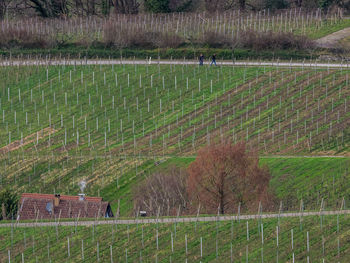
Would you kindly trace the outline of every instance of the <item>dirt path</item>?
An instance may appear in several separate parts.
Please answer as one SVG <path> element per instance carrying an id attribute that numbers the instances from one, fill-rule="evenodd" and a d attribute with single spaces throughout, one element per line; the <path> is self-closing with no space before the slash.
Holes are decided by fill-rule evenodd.
<path id="1" fill-rule="evenodd" d="M 172 218 L 163 218 L 143 219 L 117 220 L 106 220 L 84 221 L 77 221 L 55 222 L 19 223 L 18 221 L 15 223 L 8 223 L 0 224 L 0 227 L 26 227 L 69 226 L 85 226 L 100 225 L 123 224 L 144 224 L 167 223 L 174 223 L 197 222 L 204 222 L 227 221 L 231 221 L 259 219 L 274 218 L 300 217 L 309 216 L 318 216 L 341 215 L 345 215 L 350 214 L 350 210 L 338 210 L 334 211 L 319 211 L 307 212 L 285 213 L 266 214 L 244 215 L 217 216 L 201 217 L 194 217 Z"/>
<path id="2" fill-rule="evenodd" d="M 316 43 L 318 47 L 327 48 L 332 48 L 336 47 L 340 40 L 344 39 L 345 38 L 350 37 L 350 27 L 339 31 L 335 32 L 317 40 L 316 39 Z"/>

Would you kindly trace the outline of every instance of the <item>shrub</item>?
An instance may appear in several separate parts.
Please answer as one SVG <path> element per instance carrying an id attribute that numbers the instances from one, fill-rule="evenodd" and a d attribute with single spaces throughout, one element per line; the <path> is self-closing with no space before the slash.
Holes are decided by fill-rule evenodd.
<path id="1" fill-rule="evenodd" d="M 120 48 L 130 47 L 129 48 L 135 47 L 144 48 L 174 48 L 179 47 L 183 43 L 183 39 L 179 36 L 175 34 L 165 33 L 157 31 L 147 31 L 140 29 L 128 30 L 119 24 L 114 23 L 114 21 L 110 20 L 105 24 L 104 29 L 104 37 L 103 42 L 108 46 L 116 46 Z"/>
<path id="2" fill-rule="evenodd" d="M 305 36 L 298 36 L 291 33 L 279 33 L 268 31 L 270 32 L 263 32 L 247 31 L 239 34 L 238 41 L 240 47 L 246 48 L 250 48 L 256 50 L 261 50 L 278 49 L 282 50 L 289 49 L 297 49 L 299 50 L 304 49 L 308 49 L 314 47 L 314 42 Z"/>
<path id="3" fill-rule="evenodd" d="M 15 48 L 13 47 L 22 48 L 45 48 L 52 47 L 53 43 L 52 39 L 50 37 L 43 34 L 33 33 L 25 29 L 19 28 L 14 27 L 16 26 L 10 26 L 4 30 L 0 30 L 0 46 L 4 48 Z"/>
<path id="4" fill-rule="evenodd" d="M 214 48 L 218 48 L 227 47 L 231 45 L 232 41 L 227 38 L 228 37 L 224 35 L 214 31 L 206 31 L 203 36 L 202 39 L 202 44 L 206 45 L 209 47 Z"/>
<path id="5" fill-rule="evenodd" d="M 14 193 L 7 189 L 0 191 L 0 209 L 1 211 L 0 216 L 0 220 L 16 218 L 17 211 L 18 205 L 18 196 Z"/>

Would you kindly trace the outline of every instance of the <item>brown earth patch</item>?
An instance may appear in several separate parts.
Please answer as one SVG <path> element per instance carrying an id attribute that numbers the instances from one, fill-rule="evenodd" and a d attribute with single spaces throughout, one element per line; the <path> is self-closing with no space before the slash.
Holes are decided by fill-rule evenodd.
<path id="1" fill-rule="evenodd" d="M 34 142 L 38 137 L 38 140 L 48 136 L 58 131 L 50 127 L 48 127 L 44 129 L 31 134 L 27 136 L 21 140 L 17 140 L 1 148 L 0 149 L 0 154 L 5 154 L 9 152 L 14 151 L 24 146 Z"/>

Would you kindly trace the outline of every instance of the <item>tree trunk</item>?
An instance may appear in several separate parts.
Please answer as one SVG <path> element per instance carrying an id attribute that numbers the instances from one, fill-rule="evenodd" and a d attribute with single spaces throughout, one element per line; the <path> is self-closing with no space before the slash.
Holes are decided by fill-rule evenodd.
<path id="1" fill-rule="evenodd" d="M 239 6 L 241 10 L 245 10 L 246 6 L 246 0 L 239 0 Z"/>
<path id="2" fill-rule="evenodd" d="M 220 202 L 220 213 L 223 214 L 225 213 L 225 207 L 224 209 L 225 201 L 225 183 L 226 173 L 224 172 L 220 174 L 220 185 L 218 190 Z"/>
<path id="3" fill-rule="evenodd" d="M 132 0 L 113 0 L 114 11 L 117 15 L 118 13 L 125 14 L 137 14 L 138 12 L 139 3 L 136 2 L 138 1 Z"/>
<path id="4" fill-rule="evenodd" d="M 7 219 L 5 205 L 6 204 L 2 203 L 2 216 L 3 220 L 6 220 Z"/>
<path id="5" fill-rule="evenodd" d="M 296 7 L 301 7 L 302 4 L 302 0 L 295 0 L 295 3 Z"/>
<path id="6" fill-rule="evenodd" d="M 223 214 L 225 213 L 224 202 L 224 193 L 220 193 L 220 213 Z"/>

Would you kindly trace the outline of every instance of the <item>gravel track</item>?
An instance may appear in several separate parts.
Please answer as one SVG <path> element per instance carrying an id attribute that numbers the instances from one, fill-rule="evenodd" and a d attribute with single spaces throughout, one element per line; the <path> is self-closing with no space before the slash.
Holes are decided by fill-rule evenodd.
<path id="1" fill-rule="evenodd" d="M 321 38 L 316 40 L 316 44 L 318 47 L 327 48 L 332 48 L 336 47 L 340 40 L 341 40 L 350 36 L 350 28 L 345 28 L 345 29 L 338 31 Z"/>
<path id="2" fill-rule="evenodd" d="M 311 216 L 318 216 L 341 215 L 345 215 L 350 214 L 350 210 L 337 210 L 335 211 L 320 211 L 306 212 L 284 213 L 265 214 L 243 215 L 219 216 L 197 217 L 166 218 L 155 218 L 149 219 L 145 218 L 139 219 L 140 218 L 125 220 L 121 220 L 117 219 L 113 220 L 100 220 L 82 221 L 74 220 L 76 221 L 53 222 L 43 222 L 21 223 L 18 221 L 11 223 L 6 223 L 0 224 L 0 227 L 42 227 L 65 226 L 90 226 L 95 225 L 128 224 L 145 224 L 168 223 L 176 223 L 199 222 L 232 221 L 257 219 L 278 218 L 298 217 Z"/>
<path id="3" fill-rule="evenodd" d="M 127 65 L 135 65 L 133 64 L 142 65 L 186 65 L 197 65 L 199 62 L 192 60 L 119 60 L 110 60 L 103 59 L 99 60 L 4 60 L 0 61 L 0 66 L 31 66 L 36 65 L 40 66 L 71 65 Z M 328 63 L 306 62 L 282 62 L 274 61 L 276 62 L 264 61 L 217 61 L 217 65 L 230 66 L 252 66 L 287 67 L 301 67 L 324 68 L 330 68 L 334 69 L 341 68 L 349 68 L 350 64 L 348 63 Z M 208 65 L 209 63 L 204 64 Z"/>

